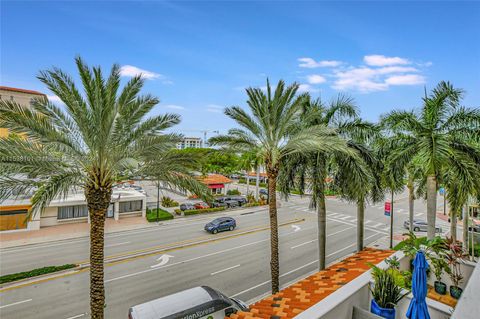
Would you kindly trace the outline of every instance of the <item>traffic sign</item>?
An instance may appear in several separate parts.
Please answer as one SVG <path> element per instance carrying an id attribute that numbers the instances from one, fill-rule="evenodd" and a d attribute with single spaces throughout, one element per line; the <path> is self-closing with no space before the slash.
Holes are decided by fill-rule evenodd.
<path id="1" fill-rule="evenodd" d="M 444 196 L 445 194 L 445 188 L 443 187 L 442 186 L 439 190 L 440 195 Z"/>
<path id="2" fill-rule="evenodd" d="M 385 204 L 384 215 L 390 217 L 391 215 L 391 203 L 389 202 L 385 202 Z"/>

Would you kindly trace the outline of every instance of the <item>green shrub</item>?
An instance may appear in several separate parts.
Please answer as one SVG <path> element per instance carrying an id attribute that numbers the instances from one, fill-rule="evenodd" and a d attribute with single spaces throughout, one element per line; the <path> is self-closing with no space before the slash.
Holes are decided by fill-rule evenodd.
<path id="1" fill-rule="evenodd" d="M 162 206 L 167 208 L 179 206 L 179 203 L 175 201 L 172 198 L 164 196 L 161 199 L 161 204 Z"/>
<path id="2" fill-rule="evenodd" d="M 157 220 L 157 210 L 155 209 L 149 209 L 148 207 L 146 213 L 147 217 L 147 221 L 152 222 L 156 222 Z M 158 219 L 159 221 L 164 220 L 174 219 L 173 215 L 166 211 L 162 209 L 159 209 L 158 215 Z"/>
<path id="3" fill-rule="evenodd" d="M 231 189 L 227 191 L 227 195 L 241 195 L 241 192 L 237 189 Z"/>
<path id="4" fill-rule="evenodd" d="M 246 179 L 244 178 L 240 178 L 238 182 L 238 183 L 242 184 L 246 184 Z M 259 186 L 262 187 L 266 188 L 268 184 L 261 182 L 260 181 Z M 253 186 L 256 186 L 256 181 L 251 179 L 249 184 Z"/>
<path id="5" fill-rule="evenodd" d="M 200 209 L 192 210 L 185 210 L 184 213 L 185 216 L 200 214 L 204 213 L 208 213 L 213 212 L 222 211 L 226 209 L 226 207 L 217 207 L 215 208 Z"/>
<path id="6" fill-rule="evenodd" d="M 66 265 L 56 266 L 49 266 L 36 269 L 29 271 L 11 274 L 0 276 L 0 284 L 19 280 L 23 279 L 51 273 L 73 268 L 77 266 L 78 265 L 72 264 L 64 264 Z"/>

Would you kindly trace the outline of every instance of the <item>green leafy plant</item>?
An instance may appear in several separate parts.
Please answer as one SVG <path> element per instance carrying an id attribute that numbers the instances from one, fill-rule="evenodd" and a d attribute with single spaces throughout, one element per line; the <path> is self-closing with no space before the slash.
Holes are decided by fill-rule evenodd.
<path id="1" fill-rule="evenodd" d="M 66 265 L 56 266 L 49 266 L 36 269 L 29 271 L 11 274 L 0 276 L 0 284 L 11 282 L 19 280 L 33 277 L 51 273 L 60 271 L 73 268 L 77 266 L 78 265 L 72 264 L 64 264 Z"/>
<path id="2" fill-rule="evenodd" d="M 222 211 L 226 209 L 226 207 L 218 207 L 214 208 L 201 209 L 189 210 L 185 210 L 184 213 L 185 216 L 194 215 L 198 214 L 215 212 Z"/>
<path id="3" fill-rule="evenodd" d="M 179 203 L 175 201 L 171 198 L 166 196 L 163 196 L 161 199 L 161 204 L 162 206 L 167 208 L 179 206 Z"/>
<path id="4" fill-rule="evenodd" d="M 448 246 L 449 250 L 445 255 L 446 261 L 450 269 L 450 273 L 449 274 L 452 281 L 453 285 L 458 287 L 463 278 L 463 274 L 461 272 L 460 265 L 460 261 L 465 259 L 469 256 L 463 251 L 461 243 L 457 241 L 451 237 L 449 237 L 446 242 Z"/>
<path id="5" fill-rule="evenodd" d="M 451 272 L 449 266 L 447 262 L 444 258 L 438 257 L 434 257 L 430 259 L 430 264 L 432 267 L 433 272 L 437 281 L 441 281 L 441 277 L 443 272 L 445 271 L 449 276 Z"/>
<path id="6" fill-rule="evenodd" d="M 241 192 L 237 189 L 231 189 L 227 191 L 227 195 L 241 195 Z"/>
<path id="7" fill-rule="evenodd" d="M 372 266 L 372 275 L 374 282 L 373 288 L 370 286 L 370 290 L 375 301 L 381 308 L 394 308 L 397 304 L 407 293 L 404 294 L 402 291 L 402 287 L 398 284 L 399 276 L 402 276 L 399 272 L 392 268 L 382 269 L 376 266 Z"/>

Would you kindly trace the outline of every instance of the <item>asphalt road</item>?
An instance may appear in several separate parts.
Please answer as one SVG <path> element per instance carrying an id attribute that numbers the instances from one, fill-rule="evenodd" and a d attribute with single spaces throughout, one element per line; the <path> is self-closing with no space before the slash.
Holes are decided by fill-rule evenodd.
<path id="1" fill-rule="evenodd" d="M 130 306 L 199 285 L 207 285 L 218 289 L 230 296 L 234 296 L 246 301 L 250 301 L 270 292 L 269 258 L 270 254 L 269 229 L 229 238 L 220 237 L 268 225 L 268 214 L 265 209 L 245 215 L 238 215 L 249 211 L 238 211 L 233 214 L 239 226 L 235 231 L 212 235 L 207 234 L 202 230 L 205 222 L 219 215 L 175 221 L 150 228 L 111 235 L 106 238 L 106 255 L 131 252 L 158 245 L 172 244 L 187 240 L 214 238 L 218 240 L 190 247 L 176 249 L 158 254 L 107 265 L 105 272 L 107 304 L 106 318 L 126 318 Z M 1 319 L 16 318 L 57 318 L 61 319 L 88 318 L 89 300 L 89 270 L 0 292 L 0 315 Z M 296 218 L 304 218 L 305 221 L 280 227 L 280 250 L 281 284 L 285 285 L 316 270 L 318 254 L 316 220 L 315 212 L 308 210 L 308 198 L 292 197 L 288 203 L 282 202 L 279 211 L 280 222 L 290 221 Z M 88 238 L 10 249 L 0 251 L 2 274 L 35 268 L 42 265 L 78 262 L 88 258 Z M 328 220 L 327 225 L 327 262 L 331 263 L 356 250 L 356 211 L 354 205 L 333 199 L 327 201 Z M 389 218 L 383 215 L 383 207 L 368 206 L 366 210 L 365 244 L 371 243 L 389 234 Z M 396 204 L 398 211 L 394 229 L 397 234 L 404 232 L 401 225 L 408 214 L 408 201 L 400 195 Z M 420 202 L 418 215 L 423 210 Z"/>

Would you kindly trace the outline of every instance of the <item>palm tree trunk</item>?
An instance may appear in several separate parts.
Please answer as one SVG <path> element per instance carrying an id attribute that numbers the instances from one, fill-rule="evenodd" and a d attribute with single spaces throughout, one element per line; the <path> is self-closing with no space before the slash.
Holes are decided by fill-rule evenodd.
<path id="1" fill-rule="evenodd" d="M 450 235 L 456 242 L 457 238 L 457 213 L 455 209 L 450 208 L 450 218 L 451 222 L 450 227 Z"/>
<path id="2" fill-rule="evenodd" d="M 323 189 L 319 194 L 318 202 L 317 206 L 318 222 L 318 233 L 319 255 L 319 270 L 325 269 L 326 265 L 326 214 L 327 214 L 326 210 L 326 206 L 325 195 L 323 191 L 324 187 L 322 187 Z M 323 185 L 323 183 L 319 183 Z"/>
<path id="3" fill-rule="evenodd" d="M 436 213 L 437 188 L 435 175 L 428 175 L 427 178 L 427 185 L 426 183 L 427 191 L 427 239 L 433 239 L 436 235 L 435 231 Z"/>
<path id="4" fill-rule="evenodd" d="M 412 231 L 413 231 L 414 210 L 414 202 L 415 198 L 414 191 L 413 181 L 409 181 L 408 185 L 409 193 L 409 230 Z"/>
<path id="5" fill-rule="evenodd" d="M 246 184 L 247 184 L 246 194 L 248 197 L 249 193 L 250 179 L 249 175 L 249 171 L 247 170 Z"/>
<path id="6" fill-rule="evenodd" d="M 88 186 L 84 189 L 90 217 L 90 305 L 91 313 L 90 317 L 93 319 L 104 319 L 105 298 L 104 281 L 104 237 L 105 215 L 111 199 L 111 188 L 103 188 L 97 189 L 93 186 Z"/>
<path id="7" fill-rule="evenodd" d="M 271 239 L 271 272 L 272 294 L 278 293 L 279 289 L 279 255 L 278 226 L 277 214 L 276 199 L 276 180 L 278 172 L 275 168 L 272 168 L 267 169 L 268 179 L 269 212 L 270 221 Z"/>
<path id="8" fill-rule="evenodd" d="M 255 197 L 258 202 L 259 200 L 259 192 L 260 176 L 260 168 L 261 167 L 257 166 L 256 171 L 256 193 Z"/>
<path id="9" fill-rule="evenodd" d="M 462 207 L 462 211 L 463 225 L 462 223 L 463 228 L 462 233 L 463 231 L 463 248 L 464 252 L 468 253 L 468 220 L 469 220 L 467 204 Z"/>
<path id="10" fill-rule="evenodd" d="M 364 248 L 364 227 L 365 207 L 365 202 L 363 198 L 359 198 L 357 202 L 357 252 L 361 252 Z"/>

